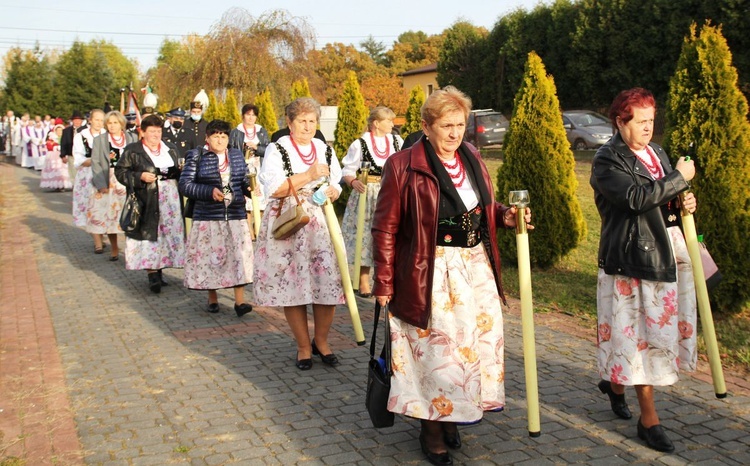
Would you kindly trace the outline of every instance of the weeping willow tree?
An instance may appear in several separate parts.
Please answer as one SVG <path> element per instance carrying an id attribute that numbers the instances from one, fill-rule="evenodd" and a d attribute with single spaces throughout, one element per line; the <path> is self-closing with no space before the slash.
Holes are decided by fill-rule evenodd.
<path id="1" fill-rule="evenodd" d="M 256 17 L 243 8 L 234 7 L 226 11 L 206 36 L 190 36 L 180 41 L 164 41 L 155 69 L 149 70 L 148 76 L 156 88 L 179 94 L 180 104 L 184 106 L 200 88 L 209 89 L 233 89 L 242 102 L 268 88 L 273 96 L 285 98 L 295 77 L 300 76 L 305 68 L 305 56 L 314 44 L 314 32 L 304 19 L 293 16 L 285 10 L 273 10 Z M 274 103 L 281 109 L 287 102 L 280 101 Z M 173 95 L 166 95 L 167 100 L 172 101 Z"/>
<path id="2" fill-rule="evenodd" d="M 286 10 L 274 10 L 255 17 L 245 9 L 235 7 L 226 11 L 220 20 L 208 34 L 204 59 L 196 70 L 196 74 L 208 87 L 234 89 L 239 94 L 255 95 L 268 87 L 274 96 L 285 96 L 294 76 L 298 76 L 303 68 L 306 54 L 313 44 L 314 33 L 305 20 L 291 15 Z M 281 107 L 282 102 L 275 102 Z"/>

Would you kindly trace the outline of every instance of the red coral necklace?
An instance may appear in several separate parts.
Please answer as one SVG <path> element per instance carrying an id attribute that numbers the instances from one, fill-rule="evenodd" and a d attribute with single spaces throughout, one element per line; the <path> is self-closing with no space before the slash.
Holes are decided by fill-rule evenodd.
<path id="1" fill-rule="evenodd" d="M 310 141 L 311 148 L 310 153 L 306 154 L 301 153 L 301 152 L 295 141 L 293 137 L 290 137 L 293 146 L 300 158 L 306 165 L 311 166 L 317 160 L 317 155 L 315 145 L 313 141 Z"/>
<path id="2" fill-rule="evenodd" d="M 373 150 L 373 154 L 380 159 L 385 159 L 389 156 L 390 150 L 390 143 L 386 135 L 385 139 L 386 145 L 383 151 L 379 150 L 377 146 L 376 140 L 372 132 L 370 132 L 370 137 L 371 143 Z"/>
<path id="3" fill-rule="evenodd" d="M 455 153 L 454 164 L 451 164 L 450 161 L 441 160 L 442 163 L 450 177 L 455 187 L 461 187 L 466 179 L 466 172 L 463 164 L 459 156 L 457 150 Z"/>
<path id="4" fill-rule="evenodd" d="M 243 129 L 246 136 L 248 140 L 252 141 L 255 138 L 256 134 L 256 129 L 255 125 L 252 125 L 252 134 L 250 134 L 247 130 L 247 128 L 243 122 Z"/>

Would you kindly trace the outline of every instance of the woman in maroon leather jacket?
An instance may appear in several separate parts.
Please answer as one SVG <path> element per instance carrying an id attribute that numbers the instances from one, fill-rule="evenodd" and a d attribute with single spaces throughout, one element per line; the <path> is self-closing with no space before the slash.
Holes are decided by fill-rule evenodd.
<path id="1" fill-rule="evenodd" d="M 390 302 L 393 377 L 388 406 L 389 411 L 421 419 L 420 445 L 431 464 L 453 464 L 448 449 L 462 446 L 456 423 L 471 423 L 480 421 L 484 411 L 500 411 L 504 406 L 503 326 L 500 300 L 504 300 L 496 235 L 496 227 L 515 227 L 515 209 L 496 203 L 490 176 L 476 149 L 462 141 L 472 101 L 451 85 L 430 95 L 422 109 L 423 138 L 410 148 L 391 156 L 383 168 L 382 185 L 373 219 L 375 278 L 374 294 L 381 305 Z M 526 221 L 531 221 L 527 210 Z"/>

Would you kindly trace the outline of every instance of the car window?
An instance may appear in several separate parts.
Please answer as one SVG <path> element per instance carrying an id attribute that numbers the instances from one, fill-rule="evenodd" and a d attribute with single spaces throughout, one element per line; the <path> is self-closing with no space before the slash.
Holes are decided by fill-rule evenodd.
<path id="1" fill-rule="evenodd" d="M 570 118 L 576 126 L 606 126 L 610 123 L 606 119 L 596 114 L 590 113 L 583 113 L 579 114 L 570 114 L 569 116 Z"/>
<path id="2" fill-rule="evenodd" d="M 501 114 L 488 114 L 482 115 L 477 117 L 478 125 L 487 126 L 500 126 L 506 121 L 505 117 Z"/>

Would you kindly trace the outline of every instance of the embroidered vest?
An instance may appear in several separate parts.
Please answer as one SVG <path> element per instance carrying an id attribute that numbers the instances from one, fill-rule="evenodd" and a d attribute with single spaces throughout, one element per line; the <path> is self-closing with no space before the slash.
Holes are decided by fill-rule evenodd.
<path id="1" fill-rule="evenodd" d="M 374 176 L 382 176 L 382 167 L 378 166 L 375 162 L 364 139 L 365 138 L 358 138 L 362 148 L 362 157 L 363 161 L 370 163 L 370 168 L 367 174 Z M 400 150 L 399 146 L 398 141 L 395 135 L 392 135 L 394 151 L 394 153 Z"/>
<path id="2" fill-rule="evenodd" d="M 282 157 L 282 161 L 285 172 L 288 178 L 294 175 L 294 173 L 292 170 L 290 158 L 288 153 L 282 145 L 277 142 L 275 145 L 277 149 L 280 153 Z M 326 163 L 330 167 L 332 159 L 332 150 L 331 146 L 326 145 Z"/>

